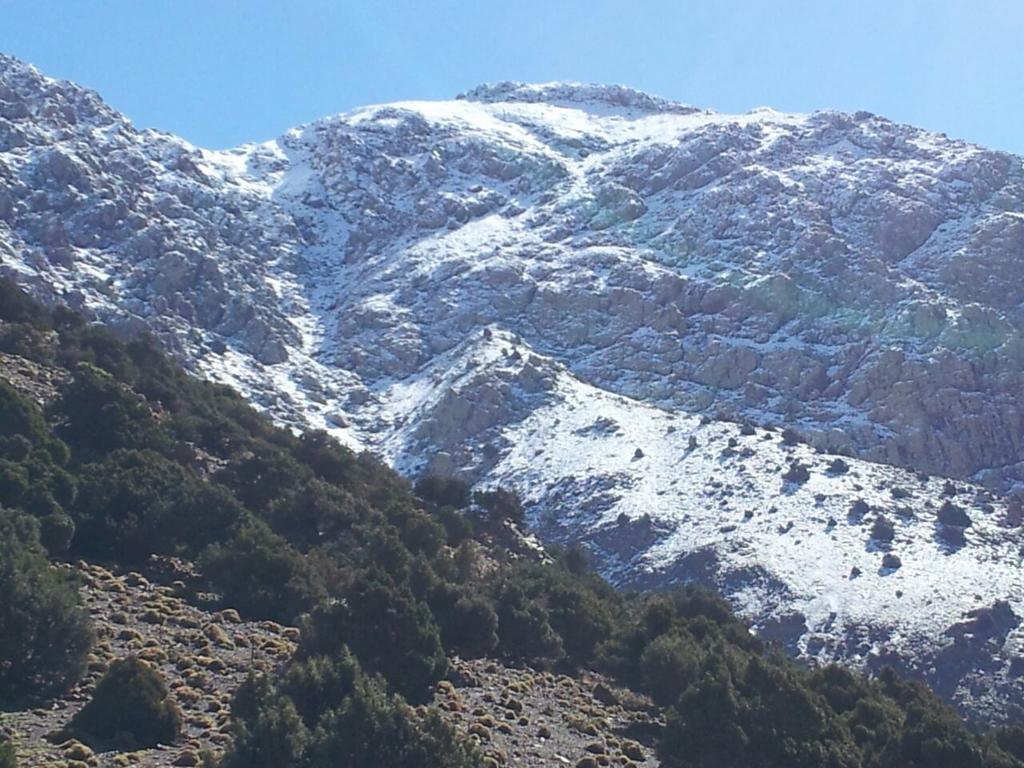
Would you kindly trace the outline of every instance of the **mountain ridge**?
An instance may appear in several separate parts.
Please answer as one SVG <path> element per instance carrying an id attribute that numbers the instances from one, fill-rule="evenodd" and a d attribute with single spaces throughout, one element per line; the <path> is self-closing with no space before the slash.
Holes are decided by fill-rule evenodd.
<path id="1" fill-rule="evenodd" d="M 595 86 L 497 84 L 461 100 L 378 105 L 315 121 L 268 142 L 212 152 L 156 131 L 138 131 L 93 94 L 2 58 L 0 65 L 0 263 L 43 298 L 62 298 L 129 333 L 153 330 L 192 371 L 232 385 L 289 425 L 323 427 L 352 445 L 380 451 L 399 468 L 450 472 L 485 485 L 504 482 L 525 492 L 536 524 L 559 540 L 581 540 L 622 583 L 704 577 L 738 601 L 761 628 L 785 624 L 784 639 L 805 656 L 818 640 L 850 662 L 875 649 L 924 666 L 954 644 L 944 636 L 902 644 L 918 619 L 896 608 L 875 636 L 845 644 L 887 585 L 897 581 L 908 601 L 944 605 L 928 577 L 929 562 L 965 576 L 979 568 L 989 583 L 936 611 L 938 631 L 958 626 L 969 611 L 1022 600 L 1019 568 L 1001 548 L 1019 526 L 1019 500 L 1003 495 L 1024 481 L 1020 389 L 1024 382 L 1020 256 L 1024 240 L 1024 171 L 1020 159 L 862 113 L 724 115 L 682 107 L 628 89 L 600 91 L 624 107 L 648 105 L 631 118 L 570 106 Z M 788 564 L 762 555 L 792 532 L 817 541 L 857 541 L 827 577 L 838 610 L 812 612 L 795 572 L 821 549 L 782 545 Z M 1014 629 L 993 648 L 970 648 L 968 657 L 998 659 L 1002 692 L 972 699 L 967 678 L 956 679 L 949 694 L 965 707 L 998 708 L 1020 697 L 1010 663 L 1024 641 Z M 847 518 L 851 489 L 814 498 L 827 462 L 815 467 L 814 449 L 847 456 L 856 473 L 891 486 L 872 490 L 867 513 Z M 970 479 L 957 503 L 971 507 L 965 546 L 945 554 L 935 543 L 942 482 L 916 480 L 915 472 Z M 868 532 L 880 516 L 893 523 L 904 506 L 915 513 L 894 528 L 903 566 L 890 573 Z M 737 487 L 713 487 L 748 445 L 752 427 L 768 461 Z M 693 451 L 703 458 L 694 475 L 714 503 L 672 487 L 670 473 L 686 471 Z M 810 466 L 810 483 L 791 487 L 780 479 L 791 459 Z M 579 466 L 529 455 L 549 447 L 595 460 Z M 785 426 L 812 447 L 779 446 L 768 428 Z M 749 570 L 780 589 L 755 595 L 737 573 Z M 567 525 L 548 521 L 544 493 L 561 502 Z M 662 422 L 676 431 L 632 436 L 632 425 Z M 637 546 L 616 561 L 614 539 Z M 778 524 L 761 524 L 760 514 L 775 506 Z M 903 503 L 892 490 L 924 486 Z M 694 526 L 709 533 L 696 544 L 684 534 Z M 566 103 L 532 102 L 538 90 Z"/>

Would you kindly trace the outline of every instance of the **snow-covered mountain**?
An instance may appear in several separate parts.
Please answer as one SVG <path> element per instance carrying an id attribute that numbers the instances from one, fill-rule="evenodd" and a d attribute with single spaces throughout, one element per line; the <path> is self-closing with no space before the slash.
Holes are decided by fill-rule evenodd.
<path id="1" fill-rule="evenodd" d="M 1011 714 L 1024 702 L 1024 608 L 1018 487 L 1024 488 L 1024 339 L 1024 166 L 1021 159 L 865 114 L 714 113 L 615 86 L 568 84 L 482 86 L 448 102 L 408 102 L 361 109 L 295 129 L 276 140 L 227 151 L 206 151 L 165 133 L 137 130 L 95 94 L 0 56 L 0 264 L 43 297 L 61 297 L 126 330 L 153 329 L 198 373 L 232 384 L 283 421 L 325 428 L 354 445 L 371 448 L 412 474 L 428 469 L 513 486 L 528 500 L 535 529 L 550 542 L 582 541 L 614 582 L 653 588 L 678 579 L 703 579 L 729 594 L 763 632 L 808 658 L 904 665 L 973 712 Z"/>

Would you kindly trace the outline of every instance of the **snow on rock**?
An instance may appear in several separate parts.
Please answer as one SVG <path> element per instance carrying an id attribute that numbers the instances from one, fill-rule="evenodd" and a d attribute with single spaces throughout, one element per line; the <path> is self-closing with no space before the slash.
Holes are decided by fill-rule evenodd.
<path id="1" fill-rule="evenodd" d="M 613 584 L 647 590 L 695 580 L 718 589 L 754 621 L 754 630 L 811 662 L 844 661 L 876 671 L 888 663 L 921 677 L 968 712 L 997 718 L 1024 696 L 1016 659 L 1024 649 L 1024 583 L 1020 569 L 1021 547 L 1013 505 L 975 484 L 957 483 L 891 466 L 824 453 L 794 439 L 788 431 L 717 421 L 663 409 L 583 383 L 555 361 L 533 352 L 512 334 L 493 330 L 458 346 L 455 353 L 389 390 L 381 401 L 381 412 L 396 415 L 398 426 L 379 447 L 396 466 L 416 475 L 437 455 L 485 483 L 518 489 L 531 513 L 531 527 L 548 543 L 584 545 Z"/>
<path id="2" fill-rule="evenodd" d="M 1024 484 L 1024 344 L 1024 169 L 1021 159 L 863 113 L 786 114 L 763 108 L 737 116 L 704 111 L 618 86 L 504 83 L 477 88 L 454 100 L 373 106 L 316 121 L 268 142 L 212 152 L 161 132 L 137 130 L 93 93 L 0 55 L 0 266 L 47 300 L 62 299 L 128 332 L 151 329 L 196 373 L 233 385 L 284 423 L 324 428 L 352 445 L 377 450 L 411 473 L 433 464 L 482 484 L 509 483 L 526 495 L 537 530 L 550 540 L 583 542 L 618 583 L 654 587 L 680 579 L 708 580 L 730 595 L 759 629 L 807 658 L 897 663 L 926 677 L 970 711 L 993 713 L 1019 702 L 1020 600 L 1019 500 L 1001 495 Z M 914 472 L 958 478 L 956 497 Z M 849 471 L 826 471 L 844 453 Z"/>

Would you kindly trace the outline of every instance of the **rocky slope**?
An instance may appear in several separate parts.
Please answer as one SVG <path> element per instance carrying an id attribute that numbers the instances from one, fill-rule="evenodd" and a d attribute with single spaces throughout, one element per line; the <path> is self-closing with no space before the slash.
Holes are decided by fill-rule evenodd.
<path id="1" fill-rule="evenodd" d="M 156 561 L 147 575 L 79 561 L 73 568 L 82 580 L 82 599 L 96 626 L 98 639 L 86 677 L 72 690 L 43 707 L 0 713 L 0 726 L 12 736 L 21 765 L 31 768 L 117 768 L 127 766 L 200 766 L 205 755 L 218 756 L 231 741 L 230 708 L 233 694 L 249 673 L 270 674 L 280 671 L 295 650 L 299 630 L 269 622 L 242 621 L 233 609 L 220 609 L 187 586 L 193 571 L 188 562 Z M 483 660 L 455 661 L 449 679 L 441 682 L 433 702 L 461 733 L 478 742 L 487 766 L 595 765 L 658 766 L 652 743 L 663 724 L 659 710 L 648 699 L 611 685 L 600 677 L 588 673 L 571 677 Z M 136 751 L 113 750 L 96 753 L 85 744 L 58 734 L 90 698 L 95 685 L 111 662 L 131 655 L 141 657 L 160 671 L 183 715 L 184 731 L 178 743 Z"/>
<path id="2" fill-rule="evenodd" d="M 660 764 L 655 755 L 654 742 L 664 725 L 663 714 L 650 700 L 609 684 L 598 676 L 585 673 L 578 677 L 503 665 L 484 660 L 456 661 L 450 681 L 440 683 L 434 702 L 460 730 L 478 741 L 484 756 L 484 768 L 495 766 L 568 766 L 574 768 L 595 768 L 606 765 L 620 765 L 624 768 L 653 768 Z"/>
<path id="3" fill-rule="evenodd" d="M 94 563 L 79 562 L 74 568 L 83 581 L 82 595 L 97 630 L 97 644 L 90 657 L 88 674 L 67 694 L 41 708 L 3 713 L 3 725 L 12 731 L 21 766 L 31 766 L 199 766 L 203 753 L 219 754 L 230 739 L 230 706 L 234 692 L 250 672 L 274 674 L 293 654 L 299 630 L 269 622 L 243 622 L 232 608 L 217 612 L 188 592 L 188 569 L 176 574 L 170 563 L 159 564 L 148 577 L 141 573 L 112 571 Z M 132 752 L 112 751 L 96 754 L 83 743 L 57 735 L 86 702 L 111 661 L 135 655 L 155 666 L 164 677 L 183 716 L 183 733 L 180 743 Z"/>
<path id="4" fill-rule="evenodd" d="M 865 114 L 714 114 L 622 88 L 568 84 L 484 86 L 450 102 L 412 102 L 366 108 L 301 127 L 272 142 L 213 153 L 155 131 L 138 131 L 92 93 L 4 57 L 0 61 L 0 264 L 42 296 L 66 300 L 128 330 L 155 331 L 198 373 L 233 384 L 286 422 L 326 427 L 341 438 L 382 452 L 401 468 L 461 473 L 477 482 L 513 484 L 527 495 L 537 529 L 550 539 L 585 541 L 613 580 L 647 586 L 695 576 L 716 583 L 767 631 L 809 657 L 898 662 L 916 670 L 970 710 L 1003 713 L 1021 698 L 1019 503 L 1002 495 L 1024 481 L 1022 444 L 1024 175 L 1021 159 Z M 845 473 L 806 444 L 784 445 L 770 426 L 787 427 L 821 450 L 851 454 Z M 915 472 L 972 480 L 950 489 Z"/>
<path id="5" fill-rule="evenodd" d="M 719 421 L 658 408 L 582 383 L 555 360 L 527 351 L 511 335 L 493 330 L 436 362 L 415 385 L 399 382 L 381 395 L 399 427 L 381 448 L 409 473 L 462 467 L 493 482 L 521 489 L 531 514 L 531 526 L 547 543 L 581 543 L 601 562 L 605 576 L 621 586 L 654 589 L 679 581 L 699 581 L 717 589 L 753 620 L 755 629 L 802 657 L 818 662 L 843 661 L 875 670 L 892 663 L 921 678 L 967 711 L 991 717 L 1012 712 L 1024 699 L 1024 627 L 1024 579 L 1021 572 L 1020 503 L 977 486 L 858 459 L 822 453 L 796 439 L 792 431 Z M 439 444 L 447 449 L 427 462 L 403 459 L 407 452 L 425 456 Z"/>

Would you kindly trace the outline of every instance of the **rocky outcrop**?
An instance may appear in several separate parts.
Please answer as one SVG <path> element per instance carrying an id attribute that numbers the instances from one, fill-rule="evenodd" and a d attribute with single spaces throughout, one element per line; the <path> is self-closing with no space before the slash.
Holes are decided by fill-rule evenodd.
<path id="1" fill-rule="evenodd" d="M 242 352 L 267 365 L 284 361 L 286 341 L 296 342 L 297 332 L 278 307 L 279 298 L 268 283 L 273 263 L 289 255 L 290 218 L 267 209 L 259 197 L 225 185 L 201 169 L 201 152 L 176 138 L 151 131 L 139 132 L 91 91 L 48 78 L 6 56 L 0 59 L 0 141 L 3 151 L 0 239 L 6 269 L 18 272 L 43 296 L 57 297 L 133 329 L 150 329 L 164 337 L 190 361 L 207 352 L 210 337 L 226 338 Z"/>

